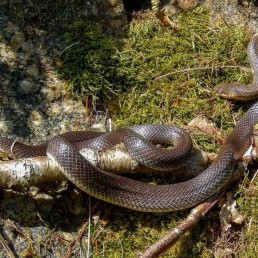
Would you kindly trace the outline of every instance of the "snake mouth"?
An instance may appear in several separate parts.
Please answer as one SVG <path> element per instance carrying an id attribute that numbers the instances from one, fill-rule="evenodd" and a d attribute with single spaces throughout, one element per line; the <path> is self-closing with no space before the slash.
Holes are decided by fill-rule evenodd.
<path id="1" fill-rule="evenodd" d="M 216 94 L 220 97 L 231 100 L 242 101 L 251 100 L 257 98 L 257 94 L 253 95 L 248 94 L 244 94 L 247 92 L 243 91 L 243 85 L 238 84 L 238 83 L 231 84 L 223 83 L 222 83 L 215 86 L 214 89 L 215 94 Z"/>
<path id="2" fill-rule="evenodd" d="M 237 100 L 238 100 L 239 96 L 238 96 L 228 89 L 226 90 L 227 89 L 223 88 L 223 85 L 216 85 L 216 87 L 214 89 L 215 94 L 220 97 L 228 99 Z"/>

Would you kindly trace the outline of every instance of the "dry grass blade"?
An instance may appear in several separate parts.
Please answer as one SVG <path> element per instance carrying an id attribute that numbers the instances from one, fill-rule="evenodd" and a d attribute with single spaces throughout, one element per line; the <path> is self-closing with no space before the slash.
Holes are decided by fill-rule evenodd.
<path id="1" fill-rule="evenodd" d="M 165 77 L 176 74 L 181 73 L 189 72 L 193 71 L 204 70 L 208 70 L 219 69 L 228 68 L 237 69 L 241 70 L 245 72 L 250 72 L 250 69 L 245 67 L 240 66 L 228 65 L 223 65 L 219 66 L 212 66 L 196 67 L 184 69 L 172 71 L 172 72 L 164 74 L 164 75 L 159 76 L 153 79 L 155 80 L 159 80 Z"/>

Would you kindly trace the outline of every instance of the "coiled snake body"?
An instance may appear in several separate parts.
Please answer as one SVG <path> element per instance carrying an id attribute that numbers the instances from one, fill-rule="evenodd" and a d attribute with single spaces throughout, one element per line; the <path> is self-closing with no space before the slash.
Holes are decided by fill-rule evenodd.
<path id="1" fill-rule="evenodd" d="M 231 178 L 234 172 L 234 168 L 238 160 L 250 145 L 253 131 L 253 127 L 258 121 L 258 101 L 250 108 L 242 119 L 238 123 L 223 145 L 215 161 L 202 173 L 196 177 L 187 181 L 179 183 L 167 185 L 154 185 L 141 182 L 106 172 L 94 166 L 81 155 L 77 150 L 86 146 L 99 150 L 107 148 L 121 141 L 125 143 L 131 155 L 140 162 L 147 166 L 165 170 L 172 168 L 170 167 L 184 162 L 178 158 L 182 155 L 185 156 L 189 153 L 191 146 L 189 135 L 184 131 L 177 127 L 144 125 L 146 126 L 136 126 L 126 129 L 120 129 L 111 133 L 104 134 L 94 133 L 88 135 L 82 132 L 70 133 L 55 137 L 46 144 L 34 147 L 29 147 L 5 138 L 0 141 L 0 150 L 10 152 L 17 157 L 26 157 L 32 155 L 44 155 L 45 153 L 55 162 L 59 165 L 62 171 L 77 187 L 91 195 L 114 204 L 135 210 L 151 212 L 165 212 L 188 208 L 208 199 L 218 192 Z M 257 54 L 258 38 L 256 35 L 249 45 L 248 51 L 252 66 L 255 72 L 258 73 L 258 61 Z M 154 148 L 153 144 L 145 141 L 144 137 L 155 143 L 159 140 L 166 143 L 170 137 L 174 138 L 173 144 L 175 145 L 174 149 L 170 151 Z M 220 85 L 221 93 L 225 87 L 229 88 L 231 87 Z M 159 158 L 163 159 L 165 166 L 164 168 Z M 231 84 L 232 88 L 236 89 L 237 85 Z M 253 84 L 256 84 L 256 78 Z M 169 158 L 173 158 L 171 162 Z"/>

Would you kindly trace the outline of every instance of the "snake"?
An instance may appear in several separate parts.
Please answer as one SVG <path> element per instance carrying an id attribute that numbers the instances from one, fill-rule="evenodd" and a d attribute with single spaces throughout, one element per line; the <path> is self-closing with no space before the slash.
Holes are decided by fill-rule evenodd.
<path id="1" fill-rule="evenodd" d="M 258 51 L 258 34 L 255 34 L 250 41 L 247 48 L 247 53 L 248 57 L 251 67 L 251 69 L 254 73 L 253 79 L 252 83 L 248 84 L 247 85 L 235 82 L 236 83 L 222 83 L 218 84 L 214 87 L 214 91 L 220 96 L 228 99 L 239 100 L 241 101 L 257 99 L 258 97 L 258 59 L 257 55 Z"/>
<path id="2" fill-rule="evenodd" d="M 183 129 L 175 126 L 163 125 L 137 125 L 102 134 L 98 133 L 73 132 L 55 136 L 46 143 L 34 146 L 30 146 L 17 142 L 12 139 L 1 137 L 0 142 L 0 151 L 8 152 L 17 158 L 41 155 L 46 155 L 59 166 L 63 174 L 77 187 L 90 195 L 113 204 L 138 211 L 151 212 L 167 212 L 185 209 L 192 207 L 211 198 L 222 190 L 224 186 L 232 180 L 237 163 L 251 144 L 251 140 L 254 125 L 258 122 L 258 102 L 256 102 L 238 122 L 221 147 L 217 157 L 210 166 L 200 174 L 193 178 L 183 182 L 159 185 L 150 184 L 104 171 L 93 165 L 79 153 L 80 148 L 89 147 L 98 150 L 109 148 L 122 141 L 132 156 L 141 163 L 148 167 L 153 167 L 163 170 L 170 170 L 174 166 L 180 166 L 189 153 L 192 145 L 190 135 Z M 258 73 L 258 61 L 257 54 L 258 38 L 256 35 L 249 44 L 248 53 L 254 73 Z M 238 84 L 233 83 L 217 86 L 224 95 L 230 88 L 234 95 L 237 90 Z M 245 86 L 243 92 L 249 96 L 253 95 L 256 82 L 256 78 L 251 86 Z M 172 150 L 163 149 L 155 146 L 159 141 L 163 143 L 172 142 L 173 146 Z"/>

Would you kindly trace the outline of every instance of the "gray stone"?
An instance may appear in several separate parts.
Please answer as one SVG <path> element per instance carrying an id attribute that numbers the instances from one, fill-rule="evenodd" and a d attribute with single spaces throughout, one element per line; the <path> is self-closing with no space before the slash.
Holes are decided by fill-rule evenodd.
<path id="1" fill-rule="evenodd" d="M 12 51 L 8 46 L 4 44 L 0 44 L 0 60 L 2 60 L 4 62 L 8 63 L 9 66 L 10 62 L 15 61 L 17 59 L 17 55 L 16 52 Z"/>
<path id="2" fill-rule="evenodd" d="M 3 86 L 8 86 L 10 84 L 10 80 L 8 79 L 7 79 L 3 81 Z"/>
<path id="3" fill-rule="evenodd" d="M 22 46 L 22 50 L 27 54 L 31 55 L 33 51 L 34 52 L 35 50 L 33 44 L 31 41 L 32 40 L 27 40 L 29 41 L 24 42 Z"/>
<path id="4" fill-rule="evenodd" d="M 7 133 L 12 130 L 13 126 L 12 127 L 12 122 L 7 120 L 0 120 L 0 132 L 5 133 Z"/>
<path id="5" fill-rule="evenodd" d="M 37 111 L 33 110 L 35 111 L 32 111 L 30 115 L 30 119 L 29 119 L 33 126 L 34 127 L 41 126 L 43 123 L 43 118 L 41 114 Z"/>
<path id="6" fill-rule="evenodd" d="M 28 66 L 26 70 L 26 74 L 29 76 L 30 76 L 35 79 L 37 79 L 39 76 L 39 70 L 37 66 L 38 65 L 33 64 L 33 65 Z"/>
<path id="7" fill-rule="evenodd" d="M 25 80 L 22 81 L 20 85 L 21 88 L 19 89 L 23 92 L 21 93 L 30 94 L 37 92 L 39 89 L 39 85 L 36 83 L 30 80 L 25 79 Z"/>
<path id="8" fill-rule="evenodd" d="M 13 33 L 14 31 L 18 31 L 19 29 L 19 27 L 13 23 L 9 21 L 7 22 L 7 26 L 5 30 L 7 33 Z"/>
<path id="9" fill-rule="evenodd" d="M 25 40 L 25 36 L 23 32 L 16 31 L 12 37 L 11 38 L 10 43 L 11 47 L 12 47 L 17 50 L 17 49 L 22 48 L 22 46 Z"/>

